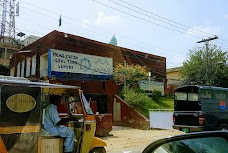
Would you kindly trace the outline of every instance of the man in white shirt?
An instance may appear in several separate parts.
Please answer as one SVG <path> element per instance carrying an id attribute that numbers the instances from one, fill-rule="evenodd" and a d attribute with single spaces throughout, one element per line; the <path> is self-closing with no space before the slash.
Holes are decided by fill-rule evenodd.
<path id="1" fill-rule="evenodd" d="M 50 103 L 45 110 L 44 127 L 50 134 L 58 135 L 65 138 L 64 142 L 65 150 L 64 148 L 65 153 L 69 153 L 73 152 L 74 142 L 74 134 L 73 130 L 68 128 L 69 127 L 64 126 L 65 123 L 72 120 L 73 119 L 67 118 L 62 118 L 62 119 L 59 117 L 57 109 L 59 104 L 61 103 L 61 96 L 57 95 L 52 95 L 49 97 L 49 101 Z"/>

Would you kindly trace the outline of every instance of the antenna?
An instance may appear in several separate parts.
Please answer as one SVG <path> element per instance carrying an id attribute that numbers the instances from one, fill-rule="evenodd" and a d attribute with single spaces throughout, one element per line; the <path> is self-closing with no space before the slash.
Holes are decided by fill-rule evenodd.
<path id="1" fill-rule="evenodd" d="M 1 30 L 0 41 L 5 42 L 13 43 L 13 41 L 15 38 L 15 0 L 1 0 L 0 3 L 0 22 Z M 19 2 L 18 4 L 18 12 L 19 10 Z"/>
<path id="2" fill-rule="evenodd" d="M 16 16 L 19 16 L 19 1 L 16 5 Z"/>

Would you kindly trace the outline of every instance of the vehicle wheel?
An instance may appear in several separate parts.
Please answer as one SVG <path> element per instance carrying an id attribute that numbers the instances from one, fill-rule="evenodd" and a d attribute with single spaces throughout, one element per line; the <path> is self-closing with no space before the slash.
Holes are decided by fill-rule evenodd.
<path id="1" fill-rule="evenodd" d="M 219 130 L 225 131 L 223 130 L 228 130 L 228 126 L 226 124 L 222 124 L 219 128 Z"/>
<path id="2" fill-rule="evenodd" d="M 91 153 L 106 153 L 106 151 L 104 147 L 95 147 L 97 148 L 93 148 L 90 152 Z"/>

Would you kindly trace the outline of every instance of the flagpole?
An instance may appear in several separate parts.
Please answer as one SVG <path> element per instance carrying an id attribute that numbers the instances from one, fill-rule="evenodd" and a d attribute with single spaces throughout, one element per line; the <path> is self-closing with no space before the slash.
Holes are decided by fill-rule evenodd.
<path id="1" fill-rule="evenodd" d="M 60 16 L 59 21 L 58 32 L 59 30 L 59 29 L 62 23 L 61 15 Z"/>

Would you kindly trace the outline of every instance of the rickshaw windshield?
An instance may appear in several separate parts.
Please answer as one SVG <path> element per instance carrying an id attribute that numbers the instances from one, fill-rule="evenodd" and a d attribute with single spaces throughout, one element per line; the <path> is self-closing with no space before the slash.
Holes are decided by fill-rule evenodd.
<path id="1" fill-rule="evenodd" d="M 85 107 L 85 110 L 87 114 L 92 115 L 93 113 L 90 107 L 88 102 L 85 97 L 83 93 L 82 94 L 82 100 Z"/>

